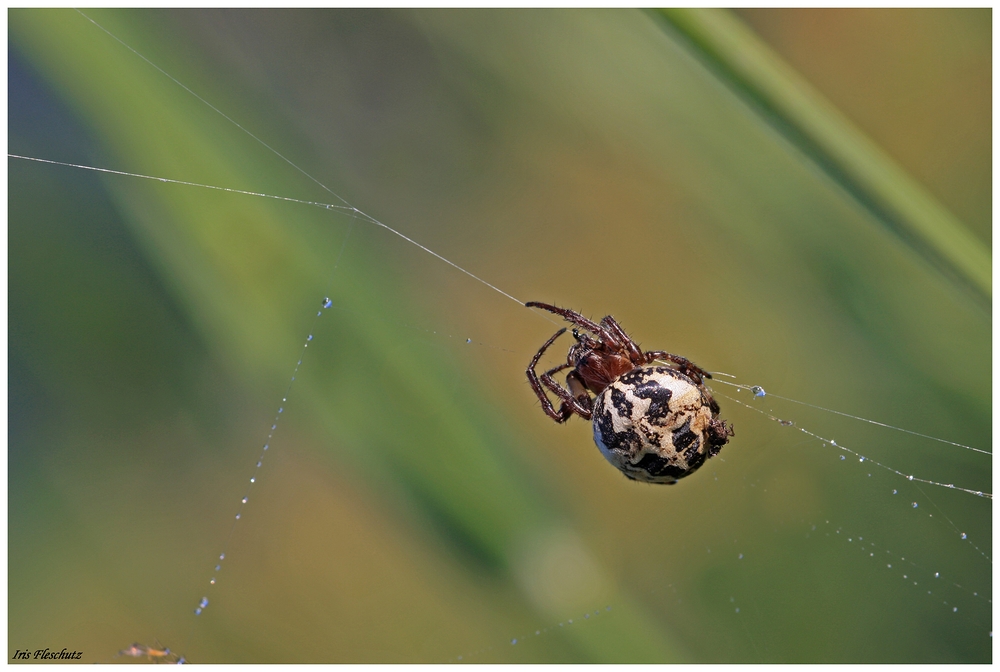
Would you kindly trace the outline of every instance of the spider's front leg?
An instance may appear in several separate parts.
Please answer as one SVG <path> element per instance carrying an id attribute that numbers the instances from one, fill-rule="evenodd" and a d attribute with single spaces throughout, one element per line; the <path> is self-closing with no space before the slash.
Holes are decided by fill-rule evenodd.
<path id="1" fill-rule="evenodd" d="M 540 308 L 547 311 L 561 316 L 568 321 L 582 328 L 599 335 L 603 335 L 601 326 L 586 318 L 581 314 L 571 310 L 557 307 L 550 304 L 532 301 L 525 304 L 526 307 L 533 308 Z"/>

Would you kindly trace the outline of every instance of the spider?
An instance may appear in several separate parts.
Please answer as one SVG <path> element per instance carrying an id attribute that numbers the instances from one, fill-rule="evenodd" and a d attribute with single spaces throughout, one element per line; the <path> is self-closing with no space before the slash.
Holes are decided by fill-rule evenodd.
<path id="1" fill-rule="evenodd" d="M 566 362 L 550 369 L 539 377 L 535 370 L 545 351 L 568 329 L 562 328 L 546 341 L 532 359 L 526 371 L 528 379 L 546 414 L 557 423 L 562 423 L 575 414 L 592 421 L 595 441 L 605 458 L 631 479 L 654 483 L 673 483 L 697 469 L 709 457 L 716 455 L 734 434 L 732 427 L 718 418 L 720 407 L 702 383 L 710 374 L 687 359 L 664 351 L 643 351 L 611 315 L 596 323 L 574 311 L 539 302 L 528 302 L 527 307 L 536 307 L 561 316 L 575 326 L 571 332 L 576 341 L 569 349 Z M 566 386 L 560 386 L 552 376 L 566 369 L 572 369 L 566 376 Z M 545 390 L 554 394 L 562 402 L 557 410 Z M 657 361 L 670 363 L 666 365 L 653 365 Z"/>

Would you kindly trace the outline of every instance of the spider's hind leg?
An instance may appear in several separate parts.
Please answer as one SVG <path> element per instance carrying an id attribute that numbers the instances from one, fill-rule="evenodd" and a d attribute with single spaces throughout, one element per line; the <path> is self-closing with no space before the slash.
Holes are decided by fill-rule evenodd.
<path id="1" fill-rule="evenodd" d="M 643 354 L 646 363 L 650 363 L 658 359 L 666 360 L 677 365 L 680 372 L 694 381 L 698 385 L 702 384 L 702 378 L 712 378 L 711 374 L 684 357 L 663 351 L 650 351 Z"/>

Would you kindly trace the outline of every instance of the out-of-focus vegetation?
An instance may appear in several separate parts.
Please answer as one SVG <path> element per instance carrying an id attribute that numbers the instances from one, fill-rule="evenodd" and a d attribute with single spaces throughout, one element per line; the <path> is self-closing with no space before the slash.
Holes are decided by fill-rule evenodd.
<path id="1" fill-rule="evenodd" d="M 973 233 L 872 141 L 854 127 L 848 118 L 814 91 L 806 80 L 785 64 L 738 19 L 727 12 L 678 9 L 662 11 L 672 25 L 691 40 L 693 46 L 733 88 L 755 103 L 763 117 L 770 119 L 774 127 L 885 225 L 955 280 L 967 285 L 985 305 L 989 304 L 992 284 L 990 251 Z"/>
<path id="2" fill-rule="evenodd" d="M 992 492 L 990 457 L 765 398 L 754 404 L 869 457 L 864 463 L 724 397 L 751 400 L 718 382 L 715 388 L 737 435 L 723 453 L 676 487 L 648 487 L 628 482 L 604 462 L 579 418 L 559 427 L 543 416 L 522 374 L 529 359 L 556 326 L 381 228 L 327 210 L 230 193 L 9 159 L 9 642 L 12 650 L 64 646 L 103 661 L 132 642 L 159 640 L 196 662 L 826 662 L 985 662 L 991 657 L 990 500 L 934 486 L 918 486 L 870 461 L 942 483 Z M 941 273 L 767 122 L 668 24 L 647 13 L 619 11 L 86 11 L 87 15 L 335 192 L 330 194 L 72 10 L 9 11 L 9 149 L 11 153 L 308 200 L 352 204 L 521 300 L 553 301 L 596 317 L 612 312 L 645 347 L 669 350 L 771 392 L 985 449 L 991 444 L 990 315 L 966 290 Z M 282 418 L 215 587 L 207 583 L 278 407 Z M 938 50 L 991 49 L 980 25 L 990 14 L 956 12 L 952 30 L 926 43 Z M 948 186 L 988 182 L 989 164 L 971 160 L 942 185 L 895 156 L 949 206 Z M 919 53 L 928 36 L 901 10 L 877 16 L 904 48 Z M 972 191 L 959 213 L 982 240 L 990 192 Z M 992 129 L 973 126 L 968 135 L 949 129 L 974 156 Z M 309 332 L 314 334 L 286 402 L 281 399 Z M 192 628 L 192 611 L 204 594 L 212 603 Z M 780 44 L 757 14 L 754 27 Z M 334 306 L 313 320 L 327 293 Z"/>

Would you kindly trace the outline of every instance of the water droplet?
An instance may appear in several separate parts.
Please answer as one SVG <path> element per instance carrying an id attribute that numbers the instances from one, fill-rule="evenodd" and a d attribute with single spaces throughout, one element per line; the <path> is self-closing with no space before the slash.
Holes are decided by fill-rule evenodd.
<path id="1" fill-rule="evenodd" d="M 307 337 L 307 341 L 312 341 L 313 339 L 313 335 L 311 334 L 310 333 Z"/>
<path id="2" fill-rule="evenodd" d="M 332 302 L 330 298 L 326 297 L 323 301 L 322 306 L 324 308 L 328 308 L 332 306 Z"/>
<path id="3" fill-rule="evenodd" d="M 961 532 L 961 539 L 965 540 L 966 538 L 967 540 L 967 534 L 963 532 L 962 534 Z"/>
<path id="4" fill-rule="evenodd" d="M 912 508 L 918 508 L 918 504 L 917 502 L 913 502 L 912 504 Z"/>

